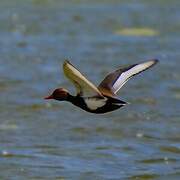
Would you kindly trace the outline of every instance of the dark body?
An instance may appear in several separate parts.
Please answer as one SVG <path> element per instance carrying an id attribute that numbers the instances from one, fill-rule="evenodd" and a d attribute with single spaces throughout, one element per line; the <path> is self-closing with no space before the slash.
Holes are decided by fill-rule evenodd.
<path id="1" fill-rule="evenodd" d="M 116 98 L 109 97 L 105 96 L 107 99 L 106 103 L 105 105 L 94 110 L 93 110 L 89 108 L 88 107 L 83 98 L 79 96 L 75 96 L 69 95 L 67 99 L 67 101 L 68 101 L 84 110 L 88 112 L 98 114 L 102 114 L 113 111 L 120 108 L 125 105 L 127 104 L 127 103 L 123 101 Z"/>

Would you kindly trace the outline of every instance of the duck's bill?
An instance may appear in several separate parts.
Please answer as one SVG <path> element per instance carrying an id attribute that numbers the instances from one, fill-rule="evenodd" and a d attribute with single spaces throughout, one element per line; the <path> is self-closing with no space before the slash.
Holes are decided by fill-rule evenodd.
<path id="1" fill-rule="evenodd" d="M 51 95 L 43 98 L 47 100 L 49 99 L 53 99 L 53 96 Z"/>

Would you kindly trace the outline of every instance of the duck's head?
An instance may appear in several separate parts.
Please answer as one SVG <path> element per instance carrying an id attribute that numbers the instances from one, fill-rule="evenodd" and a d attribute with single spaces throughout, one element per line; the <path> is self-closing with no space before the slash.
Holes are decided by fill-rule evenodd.
<path id="1" fill-rule="evenodd" d="M 45 99 L 49 100 L 47 99 L 53 99 L 61 101 L 67 100 L 67 98 L 69 94 L 69 93 L 66 89 L 62 88 L 59 88 L 55 89 L 51 95 L 44 98 Z"/>

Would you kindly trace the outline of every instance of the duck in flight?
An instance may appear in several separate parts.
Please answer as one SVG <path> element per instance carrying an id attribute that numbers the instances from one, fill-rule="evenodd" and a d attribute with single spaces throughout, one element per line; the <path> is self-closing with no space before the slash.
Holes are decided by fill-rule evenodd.
<path id="1" fill-rule="evenodd" d="M 73 83 L 77 91 L 77 92 L 76 96 L 71 95 L 67 90 L 63 88 L 59 88 L 55 89 L 53 93 L 49 96 L 44 98 L 47 99 L 54 99 L 60 101 L 66 101 L 70 102 L 75 105 L 90 113 L 96 113 L 98 114 L 110 112 L 120 108 L 126 105 L 128 103 L 121 100 L 117 97 L 117 93 L 126 82 L 132 77 L 146 70 L 155 65 L 155 64 L 159 61 L 155 59 L 137 64 L 127 66 L 123 68 L 120 68 L 108 74 L 98 87 L 96 87 L 93 83 L 86 79 L 87 78 L 68 61 L 64 61 L 63 68 L 65 76 Z"/>

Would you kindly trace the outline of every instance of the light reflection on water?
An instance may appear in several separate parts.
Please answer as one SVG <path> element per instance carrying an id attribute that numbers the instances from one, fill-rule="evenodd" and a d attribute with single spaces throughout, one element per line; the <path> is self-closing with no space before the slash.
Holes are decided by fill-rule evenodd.
<path id="1" fill-rule="evenodd" d="M 179 27 L 177 19 L 180 15 L 176 5 L 167 1 L 137 2 L 125 2 L 121 1 L 81 3 L 49 1 L 29 1 L 25 2 L 19 1 L 15 5 L 8 2 L 1 2 L 0 43 L 0 78 L 0 88 L 1 92 L 0 111 L 1 116 L 0 131 L 0 179 L 8 179 L 123 179 L 179 179 L 180 174 L 179 170 L 180 166 L 179 159 L 180 148 L 179 103 L 180 92 L 179 57 Z M 74 64 L 92 80 L 97 84 L 107 73 L 122 64 L 136 63 L 151 58 L 160 58 L 160 64 L 131 81 L 120 91 L 120 96 L 131 104 L 117 111 L 104 115 L 95 115 L 87 113 L 67 103 L 46 102 L 42 99 L 55 88 L 60 86 L 68 88 L 73 92 L 71 85 L 64 76 L 61 66 L 65 58 L 70 58 Z M 132 28 L 145 28 L 158 33 L 153 36 L 141 35 L 142 31 L 138 31 L 138 37 L 134 34 L 121 34 L 121 29 Z M 172 9 L 174 13 L 168 12 Z"/>

